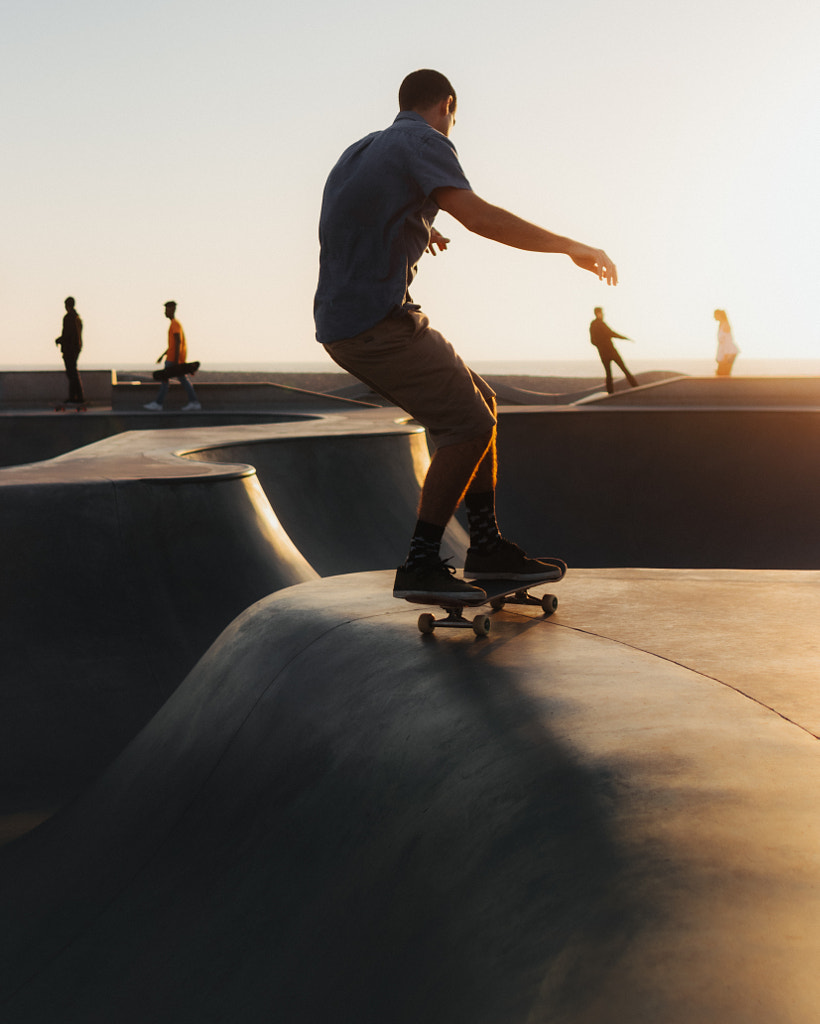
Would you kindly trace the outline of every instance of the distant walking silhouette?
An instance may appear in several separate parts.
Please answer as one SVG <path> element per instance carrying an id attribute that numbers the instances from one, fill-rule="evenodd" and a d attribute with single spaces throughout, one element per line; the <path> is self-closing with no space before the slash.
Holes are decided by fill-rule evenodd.
<path id="1" fill-rule="evenodd" d="M 189 401 L 181 410 L 185 412 L 199 410 L 201 407 L 192 384 L 186 373 L 187 346 L 184 331 L 181 324 L 176 318 L 176 301 L 167 301 L 164 306 L 166 318 L 170 320 L 167 348 L 156 362 L 165 361 L 163 373 L 158 372 L 154 375 L 162 377 L 160 389 L 155 400 L 146 404 L 144 408 L 151 411 L 158 411 L 162 409 L 170 384 L 170 379 L 175 376 L 185 388 Z M 200 365 L 196 363 L 190 365 L 191 373 Z"/>
<path id="2" fill-rule="evenodd" d="M 603 320 L 603 309 L 595 306 L 594 310 L 595 318 L 590 324 L 590 334 L 591 344 L 597 348 L 600 357 L 606 374 L 606 389 L 608 393 L 612 394 L 614 390 L 611 367 L 613 361 L 623 372 L 631 387 L 638 387 L 638 382 L 627 368 L 622 358 L 612 342 L 612 338 L 616 338 L 626 340 L 630 339 L 612 330 Z"/>
<path id="3" fill-rule="evenodd" d="M 75 308 L 75 298 L 68 296 L 64 302 L 66 312 L 63 318 L 61 335 L 55 340 L 55 344 L 61 348 L 64 365 L 69 387 L 69 395 L 65 402 L 81 404 L 85 401 L 81 379 L 77 367 L 78 358 L 82 348 L 82 321 Z"/>
<path id="4" fill-rule="evenodd" d="M 713 315 L 718 324 L 718 343 L 716 355 L 717 368 L 716 375 L 721 376 L 727 376 L 731 374 L 733 364 L 740 351 L 734 340 L 726 312 L 717 308 Z"/>

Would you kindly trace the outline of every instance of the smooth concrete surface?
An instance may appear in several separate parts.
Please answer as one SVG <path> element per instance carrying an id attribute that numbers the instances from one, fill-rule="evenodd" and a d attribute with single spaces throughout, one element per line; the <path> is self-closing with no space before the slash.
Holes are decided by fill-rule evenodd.
<path id="1" fill-rule="evenodd" d="M 3 652 L 0 727 L 0 807 L 4 813 L 30 812 L 55 805 L 92 779 L 156 710 L 225 625 L 254 600 L 274 590 L 316 575 L 281 528 L 255 477 L 251 473 L 157 483 L 118 479 L 4 485 L 0 480 L 0 535 L 2 539 L 3 582 L 0 592 L 0 648 Z"/>
<path id="2" fill-rule="evenodd" d="M 15 467 L 54 458 L 120 433 L 131 431 L 189 429 L 193 426 L 204 427 L 261 424 L 271 425 L 296 419 L 311 419 L 317 417 L 317 410 L 302 407 L 270 412 L 217 412 L 206 410 L 195 413 L 176 411 L 153 413 L 147 411 L 113 412 L 109 408 L 92 408 L 82 413 L 33 410 L 0 413 L 0 468 Z"/>
<path id="3" fill-rule="evenodd" d="M 39 405 L 52 407 L 62 402 L 68 392 L 68 383 L 64 369 L 38 371 L 0 371 L 0 410 L 27 408 Z M 80 370 L 85 398 L 91 402 L 103 402 L 110 405 L 113 385 L 116 381 L 116 372 L 111 370 L 85 370 L 80 364 Z"/>
<path id="4" fill-rule="evenodd" d="M 609 406 L 654 406 L 744 408 L 756 409 L 767 408 L 802 408 L 810 410 L 820 409 L 820 378 L 807 376 L 793 377 L 693 377 L 682 376 L 662 382 L 662 387 L 618 389 L 613 395 L 600 394 L 584 399 Z"/>
<path id="5" fill-rule="evenodd" d="M 4 655 L 0 711 L 0 813 L 34 821 L 87 783 L 149 718 L 225 625 L 248 605 L 274 590 L 320 575 L 389 568 L 403 558 L 428 457 L 424 434 L 391 409 L 359 409 L 344 414 L 280 415 L 275 423 L 202 427 L 200 417 L 156 417 L 185 427 L 125 432 L 50 461 L 0 470 L 0 518 L 4 571 L 0 600 L 0 634 Z M 625 409 L 555 407 L 504 409 L 500 421 L 499 520 L 505 533 L 536 553 L 561 555 L 574 565 L 812 568 L 820 566 L 819 486 L 814 468 L 820 455 L 817 412 L 800 410 Z M 460 564 L 468 539 L 456 523 L 446 535 L 444 553 Z"/>
<path id="6" fill-rule="evenodd" d="M 50 461 L 0 470 L 0 546 L 4 576 L 0 592 L 0 648 L 3 652 L 0 693 L 0 809 L 9 829 L 23 829 L 84 787 L 149 719 L 220 632 L 241 610 L 272 591 L 343 568 L 383 568 L 402 560 L 415 517 L 420 483 L 429 460 L 424 431 L 397 421 L 395 410 L 258 425 L 127 432 Z M 246 451 L 266 453 L 259 461 L 274 478 L 278 461 L 288 472 L 267 495 L 252 466 L 230 461 Z M 461 558 L 468 540 L 455 523 L 447 533 L 445 549 Z"/>
<path id="7" fill-rule="evenodd" d="M 490 373 L 482 375 L 495 391 L 498 406 L 537 406 L 566 405 L 595 400 L 605 395 L 603 373 L 598 380 L 594 375 L 577 378 L 545 378 L 534 375 L 500 375 Z M 353 381 L 333 391 L 336 396 L 357 399 L 384 405 L 386 401 L 372 392 L 362 382 Z M 650 371 L 637 374 L 639 385 L 638 392 L 680 377 L 676 371 Z M 631 390 L 625 379 L 615 381 L 616 393 L 623 389 Z M 530 383 L 539 385 L 540 390 L 535 390 L 525 385 Z M 552 391 L 552 389 L 560 383 L 562 390 Z"/>
<path id="8" fill-rule="evenodd" d="M 372 403 L 357 399 L 317 392 L 271 382 L 254 383 L 201 381 L 194 376 L 192 380 L 199 400 L 206 410 L 269 409 L 275 407 L 292 405 L 320 407 L 326 409 L 363 406 L 372 407 Z M 112 390 L 111 403 L 115 411 L 137 411 L 153 399 L 159 386 L 158 382 L 129 381 L 116 383 Z M 187 396 L 181 385 L 173 381 L 163 410 L 169 412 L 180 408 L 187 403 Z"/>
<path id="9" fill-rule="evenodd" d="M 576 567 L 637 566 L 646 567 L 820 569 L 820 418 L 820 409 L 760 408 L 616 408 L 606 404 L 566 408 L 504 409 L 499 422 L 499 476 L 497 506 L 501 528 L 528 550 L 559 554 Z M 661 385 L 643 392 L 662 392 Z M 552 551 L 542 550 L 546 538 Z"/>
<path id="10" fill-rule="evenodd" d="M 815 525 L 816 410 L 777 406 L 754 408 L 522 408 L 502 413 L 499 512 L 504 530 L 536 551 L 638 558 L 630 567 L 575 569 L 555 589 L 561 605 L 549 621 L 531 607 L 494 613 L 492 635 L 416 631 L 419 608 L 391 599 L 392 570 L 319 579 L 342 536 L 366 558 L 394 560 L 395 541 L 371 524 L 391 517 L 398 536 L 403 503 L 409 521 L 427 456 L 423 434 L 386 409 L 268 424 L 155 429 L 121 434 L 45 463 L 0 471 L 0 525 L 4 571 L 0 612 L 0 840 L 29 831 L 0 850 L 0 1019 L 11 1024 L 372 1021 L 489 1024 L 692 1024 L 815 1024 L 818 999 L 820 852 L 818 815 L 818 593 Z M 779 535 L 804 572 L 707 568 L 745 548 L 765 566 Z M 697 569 L 634 568 L 662 555 Z M 447 546 L 463 551 L 464 533 L 453 530 Z"/>
<path id="11" fill-rule="evenodd" d="M 561 604 L 551 620 L 529 607 L 496 612 L 487 640 L 462 632 L 417 633 L 418 608 L 392 600 L 388 571 L 305 582 L 262 599 L 229 626 L 147 727 L 80 799 L 0 854 L 0 1004 L 5 1024 L 184 1024 L 203 1021 L 374 1024 L 622 1024 L 811 1024 L 820 998 L 820 770 L 816 624 L 820 607 L 818 574 L 614 570 L 575 571 L 554 587 Z"/>
<path id="12" fill-rule="evenodd" d="M 413 525 L 421 486 L 430 458 L 424 432 L 412 431 L 397 445 L 395 435 L 382 433 L 338 435 L 318 441 L 314 435 L 277 437 L 203 447 L 189 456 L 210 463 L 247 463 L 254 466 L 259 480 L 282 525 L 303 555 L 321 576 L 394 566 L 403 560 Z M 443 554 L 457 558 L 454 564 L 462 564 L 468 540 L 466 533 L 455 523 L 447 532 Z"/>

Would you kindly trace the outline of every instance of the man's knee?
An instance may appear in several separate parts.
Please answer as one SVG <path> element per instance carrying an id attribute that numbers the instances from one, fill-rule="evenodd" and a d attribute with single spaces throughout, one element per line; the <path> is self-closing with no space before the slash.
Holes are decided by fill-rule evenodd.
<path id="1" fill-rule="evenodd" d="M 496 433 L 496 429 L 494 425 L 493 427 L 475 438 L 474 441 L 475 449 L 481 453 L 480 458 L 489 450 L 494 441 Z"/>
<path id="2" fill-rule="evenodd" d="M 462 452 L 465 458 L 474 457 L 477 464 L 491 446 L 495 436 L 495 426 L 465 439 L 439 445 L 437 451 L 447 452 L 448 455 L 457 457 Z"/>

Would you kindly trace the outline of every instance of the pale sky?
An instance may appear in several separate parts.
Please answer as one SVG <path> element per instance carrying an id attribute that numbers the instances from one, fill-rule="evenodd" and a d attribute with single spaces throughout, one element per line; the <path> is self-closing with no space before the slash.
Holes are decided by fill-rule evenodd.
<path id="1" fill-rule="evenodd" d="M 64 296 L 74 295 L 86 328 L 82 366 L 149 369 L 165 345 L 164 301 L 176 299 L 192 357 L 208 364 L 326 361 L 313 335 L 312 302 L 318 257 L 317 224 L 322 187 L 331 166 L 348 143 L 393 121 L 400 79 L 419 66 L 437 68 L 453 81 L 460 102 L 453 138 L 471 185 L 481 196 L 557 232 L 606 249 L 618 265 L 621 285 L 610 289 L 560 256 L 522 253 L 471 235 L 443 213 L 436 226 L 453 240 L 448 253 L 423 259 L 412 296 L 471 361 L 590 358 L 587 325 L 597 304 L 612 327 L 636 340 L 627 357 L 668 365 L 679 359 L 713 358 L 715 345 L 714 307 L 726 308 L 744 357 L 820 358 L 813 248 L 820 224 L 820 5 L 815 1 L 623 0 L 618 3 L 460 0 L 385 5 L 382 0 L 221 3 L 189 0 L 7 0 L 0 16 L 0 57 L 3 215 L 0 236 L 0 364 L 55 363 Z"/>

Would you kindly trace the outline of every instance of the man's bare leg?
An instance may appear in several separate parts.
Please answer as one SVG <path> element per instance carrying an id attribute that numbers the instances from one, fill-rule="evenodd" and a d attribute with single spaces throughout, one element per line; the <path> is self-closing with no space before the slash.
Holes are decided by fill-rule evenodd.
<path id="1" fill-rule="evenodd" d="M 440 560 L 439 551 L 441 540 L 446 526 L 475 476 L 477 467 L 484 461 L 488 449 L 494 446 L 494 432 L 474 440 L 437 449 L 432 459 L 423 485 L 419 508 L 419 516 L 405 563 L 397 569 L 394 596 L 403 597 L 434 594 L 444 599 L 455 597 L 472 604 L 485 597 L 484 591 L 453 576 L 454 570 Z"/>
<path id="2" fill-rule="evenodd" d="M 490 436 L 440 448 L 435 451 L 423 485 L 419 508 L 419 520 L 445 528 L 468 489 L 472 488 L 480 472 L 483 480 L 488 471 L 484 465 L 489 462 L 494 476 L 495 456 L 495 430 Z"/>

